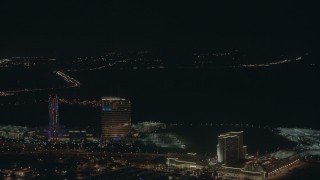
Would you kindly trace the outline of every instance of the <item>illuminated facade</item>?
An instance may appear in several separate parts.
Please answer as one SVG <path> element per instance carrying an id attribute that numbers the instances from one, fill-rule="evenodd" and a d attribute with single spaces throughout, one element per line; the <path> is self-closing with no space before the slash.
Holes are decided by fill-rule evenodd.
<path id="1" fill-rule="evenodd" d="M 49 102 L 48 100 L 49 108 L 49 121 L 48 138 L 51 139 L 58 138 L 59 134 L 59 100 L 57 95 L 55 94 L 51 94 L 53 95 L 49 95 Z"/>
<path id="2" fill-rule="evenodd" d="M 190 169 L 201 169 L 202 167 L 202 166 L 197 164 L 197 163 L 189 161 L 186 161 L 180 160 L 177 158 L 167 158 L 167 163 L 166 163 L 168 167 L 173 167 L 185 169 L 185 168 Z"/>
<path id="3" fill-rule="evenodd" d="M 14 126 L 8 125 L 10 126 L 0 126 L 0 137 L 5 138 L 19 140 L 24 139 L 26 137 L 30 137 L 34 136 L 35 133 L 36 132 L 26 127 L 20 126 Z"/>
<path id="4" fill-rule="evenodd" d="M 245 158 L 246 149 L 247 147 L 243 145 L 243 131 L 239 131 L 241 132 L 231 132 L 219 135 L 218 138 L 217 151 L 218 161 L 219 163 L 228 164 L 236 162 L 240 160 L 241 159 Z"/>
<path id="5" fill-rule="evenodd" d="M 128 136 L 129 132 L 131 129 L 131 102 L 128 100 L 123 98 L 117 97 L 103 97 L 102 99 L 101 120 L 101 137 L 104 138 L 114 140 L 120 140 Z"/>
<path id="6" fill-rule="evenodd" d="M 239 159 L 244 159 L 246 154 L 246 149 L 247 147 L 243 145 L 243 131 L 238 131 L 240 132 L 229 132 L 230 135 L 235 135 L 239 137 L 238 152 Z"/>

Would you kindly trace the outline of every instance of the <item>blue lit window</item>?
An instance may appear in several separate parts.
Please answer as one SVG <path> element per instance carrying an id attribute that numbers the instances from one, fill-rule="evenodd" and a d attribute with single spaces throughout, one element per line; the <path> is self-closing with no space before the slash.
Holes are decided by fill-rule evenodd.
<path id="1" fill-rule="evenodd" d="M 110 107 L 102 107 L 102 111 L 111 111 L 113 109 Z"/>
<path id="2" fill-rule="evenodd" d="M 115 137 L 111 139 L 114 141 L 121 141 L 123 139 L 120 137 Z"/>

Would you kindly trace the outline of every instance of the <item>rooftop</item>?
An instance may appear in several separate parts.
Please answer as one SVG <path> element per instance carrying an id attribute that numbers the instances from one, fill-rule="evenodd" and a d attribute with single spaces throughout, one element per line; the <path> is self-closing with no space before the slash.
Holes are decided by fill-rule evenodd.
<path id="1" fill-rule="evenodd" d="M 105 100 L 113 101 L 111 100 L 127 100 L 124 98 L 113 96 L 105 96 L 107 97 L 102 97 L 103 102 Z"/>

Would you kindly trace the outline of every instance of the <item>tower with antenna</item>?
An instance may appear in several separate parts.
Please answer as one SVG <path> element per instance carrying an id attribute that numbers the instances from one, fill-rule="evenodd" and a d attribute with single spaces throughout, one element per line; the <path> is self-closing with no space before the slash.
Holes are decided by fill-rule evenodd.
<path id="1" fill-rule="evenodd" d="M 51 94 L 50 93 L 48 102 L 49 106 L 49 122 L 48 135 L 48 139 L 54 139 L 58 138 L 59 134 L 59 102 L 58 95 L 56 94 Z"/>

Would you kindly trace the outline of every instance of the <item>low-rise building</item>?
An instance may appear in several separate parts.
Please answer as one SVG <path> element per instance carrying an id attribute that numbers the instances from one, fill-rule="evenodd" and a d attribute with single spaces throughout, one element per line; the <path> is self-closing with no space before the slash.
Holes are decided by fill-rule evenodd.
<path id="1" fill-rule="evenodd" d="M 299 156 L 297 152 L 291 151 L 277 151 L 277 152 L 269 154 L 268 155 L 256 158 L 253 158 L 245 163 L 243 167 L 239 167 L 221 166 L 218 172 L 219 176 L 223 179 L 244 179 L 261 180 L 276 176 L 281 172 L 288 168 L 299 161 Z"/>
<path id="2" fill-rule="evenodd" d="M 23 138 L 27 137 L 32 137 L 34 135 L 35 131 L 30 128 L 21 126 L 16 126 L 9 125 L 5 126 L 0 126 L 0 137 L 5 138 L 19 140 L 25 139 Z"/>

